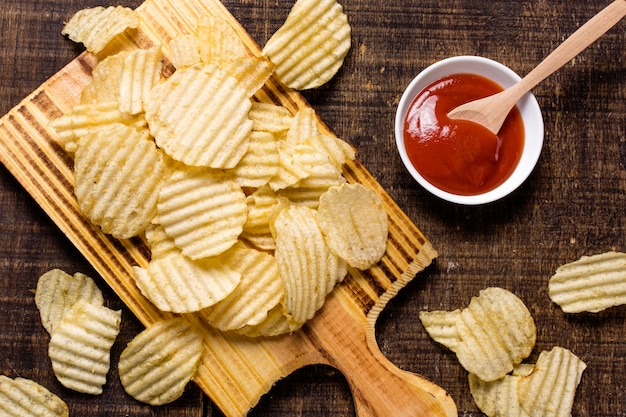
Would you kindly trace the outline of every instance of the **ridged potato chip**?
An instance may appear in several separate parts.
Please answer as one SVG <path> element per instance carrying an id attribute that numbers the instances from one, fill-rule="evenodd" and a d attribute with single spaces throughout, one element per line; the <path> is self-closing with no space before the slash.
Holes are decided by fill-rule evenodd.
<path id="1" fill-rule="evenodd" d="M 626 253 L 612 251 L 590 256 L 583 256 L 577 260 L 563 265 L 557 269 L 554 275 L 550 278 L 548 286 L 549 296 L 553 302 L 560 306 L 564 312 L 569 313 L 590 312 L 595 313 L 611 307 L 626 304 Z"/>
<path id="2" fill-rule="evenodd" d="M 83 43 L 87 50 L 96 54 L 102 51 L 112 39 L 129 29 L 139 27 L 139 16 L 132 9 L 121 6 L 114 6 L 106 7 L 98 6 L 96 7 L 83 9 L 76 12 L 64 26 L 61 33 L 68 36 L 73 41 L 79 43 Z"/>
<path id="3" fill-rule="evenodd" d="M 200 364 L 203 348 L 202 337 L 185 318 L 174 318 L 156 322 L 138 335 L 128 344 L 121 354 L 118 367 L 121 382 L 126 392 L 137 400 L 155 406 L 169 403 L 180 397 L 189 381 L 194 378 Z"/>
<path id="4" fill-rule="evenodd" d="M 220 301 L 229 295 L 239 284 L 241 280 L 241 274 L 224 265 L 218 258 L 206 258 L 198 260 L 192 260 L 177 252 L 150 261 L 146 269 L 137 266 L 133 267 L 136 283 L 144 296 L 148 299 L 160 310 L 177 313 L 186 313 L 195 312 L 210 306 Z"/>
<path id="5" fill-rule="evenodd" d="M 138 130 L 122 124 L 116 124 L 92 130 L 80 140 L 80 144 L 76 152 L 74 161 L 75 175 L 75 192 L 80 210 L 93 224 L 100 226 L 103 232 L 120 239 L 130 238 L 139 234 L 148 226 L 156 214 L 158 194 L 163 181 L 169 170 L 161 153 L 150 138 L 147 129 Z"/>
<path id="6" fill-rule="evenodd" d="M 288 131 L 292 123 L 293 117 L 290 111 L 283 106 L 271 103 L 259 102 L 252 102 L 252 104 L 248 116 L 253 123 L 252 128 L 255 131 L 268 132 L 274 134 L 275 136 L 279 136 Z"/>
<path id="7" fill-rule="evenodd" d="M 120 70 L 119 101 L 119 109 L 123 112 L 133 115 L 144 112 L 144 101 L 153 87 L 160 79 L 162 67 L 162 55 L 160 47 L 154 47 L 147 50 L 138 49 L 130 51 L 126 51 L 120 52 L 116 55 L 122 59 L 122 64 Z"/>
<path id="8" fill-rule="evenodd" d="M 108 103 L 112 102 L 119 103 L 121 79 L 121 71 L 124 61 L 124 55 L 114 54 L 107 57 L 100 61 L 92 71 L 92 79 L 88 85 L 84 88 L 81 94 L 80 104 L 85 104 Z"/>
<path id="9" fill-rule="evenodd" d="M 468 307 L 449 317 L 446 326 L 451 326 L 451 320 L 455 320 L 456 334 L 451 330 L 445 332 L 452 337 L 442 336 L 441 327 L 425 327 L 427 332 L 431 332 L 456 354 L 461 365 L 469 372 L 474 374 L 483 381 L 490 382 L 501 378 L 513 370 L 514 366 L 530 355 L 536 341 L 536 329 L 534 320 L 524 303 L 514 294 L 502 288 L 492 287 L 480 291 L 479 296 L 473 297 Z M 420 319 L 426 319 L 421 322 L 428 324 L 428 313 L 420 313 Z"/>
<path id="10" fill-rule="evenodd" d="M 333 187 L 319 197 L 318 220 L 323 234 L 330 249 L 353 267 L 362 270 L 366 270 L 378 262 L 386 252 L 388 233 L 388 217 L 382 201 L 375 193 L 361 184 L 345 184 Z"/>
<path id="11" fill-rule="evenodd" d="M 269 312 L 279 304 L 284 295 L 284 286 L 279 275 L 277 262 L 273 255 L 248 247 L 243 243 L 239 242 L 221 257 L 222 262 L 227 266 L 240 273 L 242 278 L 240 283 L 234 291 L 221 301 L 202 311 L 201 315 L 209 324 L 218 329 L 224 331 L 238 330 L 246 326 L 255 326 L 266 320 Z"/>
<path id="12" fill-rule="evenodd" d="M 291 146 L 295 146 L 302 143 L 308 138 L 320 135 L 319 124 L 315 110 L 309 107 L 304 107 L 299 109 L 293 117 L 285 138 L 286 142 Z"/>
<path id="13" fill-rule="evenodd" d="M 218 16 L 211 14 L 204 14 L 200 16 L 197 31 L 197 36 L 199 40 L 201 61 L 207 64 L 213 64 L 223 68 L 233 61 L 250 55 L 249 51 L 230 23 Z"/>
<path id="14" fill-rule="evenodd" d="M 272 227 L 276 242 L 276 248 L 275 255 L 278 262 L 279 272 L 286 289 L 285 305 L 293 325 L 296 329 L 313 317 L 317 310 L 322 307 L 328 294 L 333 290 L 336 284 L 342 281 L 347 273 L 347 264 L 340 258 L 331 252 L 325 242 L 317 222 L 315 211 L 305 206 L 292 205 L 279 213 L 273 223 Z"/>
<path id="15" fill-rule="evenodd" d="M 457 323 L 461 317 L 461 309 L 450 311 L 421 311 L 419 314 L 419 318 L 426 331 L 433 340 L 454 351 L 456 348 L 462 341 L 457 328 Z"/>
<path id="16" fill-rule="evenodd" d="M 522 407 L 530 417 L 570 417 L 574 401 L 576 389 L 581 380 L 583 372 L 586 368 L 586 364 L 570 351 L 561 347 L 554 347 L 553 350 L 541 352 L 534 369 L 530 375 L 521 378 L 518 385 L 519 400 Z"/>
<path id="17" fill-rule="evenodd" d="M 29 379 L 19 377 L 12 379 L 4 375 L 0 375 L 0 415 L 7 417 L 69 417 L 69 410 L 67 404 L 60 398 L 41 385 Z"/>
<path id="18" fill-rule="evenodd" d="M 52 334 L 67 312 L 71 309 L 73 305 L 79 301 L 86 301 L 95 305 L 103 305 L 104 301 L 102 293 L 93 280 L 89 277 L 79 272 L 76 273 L 72 276 L 59 269 L 52 269 L 43 274 L 39 277 L 35 293 L 35 303 L 39 311 L 42 323 L 49 334 Z"/>
<path id="19" fill-rule="evenodd" d="M 176 254 L 180 252 L 180 250 L 176 245 L 173 239 L 166 234 L 164 228 L 159 224 L 153 223 L 147 227 L 145 231 L 145 235 L 147 243 L 151 251 L 151 260 L 156 260 L 167 256 L 171 254 Z"/>
<path id="20" fill-rule="evenodd" d="M 183 254 L 193 259 L 197 259 L 216 256 L 224 252 L 237 242 L 247 218 L 247 207 L 245 194 L 239 185 L 224 175 L 199 168 L 188 168 L 175 171 L 161 189 L 158 201 L 158 219 L 168 236 L 172 238 Z"/>
<path id="21" fill-rule="evenodd" d="M 286 203 L 284 199 L 280 199 L 270 187 L 267 185 L 259 188 L 245 198 L 248 206 L 248 214 L 246 222 L 243 227 L 243 231 L 240 237 L 259 249 L 273 251 L 275 248 L 275 241 L 270 228 L 270 221 L 280 210 Z"/>
<path id="22" fill-rule="evenodd" d="M 273 73 L 274 69 L 274 65 L 269 61 L 260 57 L 253 56 L 236 59 L 225 66 L 225 70 L 239 81 L 240 86 L 244 88 L 250 98 L 263 86 Z"/>
<path id="23" fill-rule="evenodd" d="M 269 39 L 263 49 L 262 54 L 270 59 L 276 66 L 275 72 L 278 79 L 288 87 L 298 90 L 304 90 L 318 87 L 324 84 L 334 76 L 341 66 L 351 47 L 351 29 L 342 7 L 334 0 L 297 0 L 284 23 Z"/>
<path id="24" fill-rule="evenodd" d="M 172 64 L 176 69 L 192 66 L 201 63 L 200 52 L 200 45 L 197 36 L 190 34 L 183 34 L 175 37 L 169 42 L 170 54 L 170 60 Z"/>
<path id="25" fill-rule="evenodd" d="M 284 307 L 281 303 L 271 310 L 268 314 L 267 318 L 262 322 L 253 326 L 246 326 L 234 332 L 238 334 L 249 337 L 273 337 L 293 332 L 292 325 Z"/>
<path id="26" fill-rule="evenodd" d="M 77 301 L 65 315 L 51 335 L 48 352 L 52 365 L 53 372 L 61 384 L 68 388 L 79 392 L 97 395 L 102 393 L 110 365 L 110 350 L 120 330 L 121 312 L 112 310 L 104 306 L 91 304 L 85 301 Z"/>
<path id="27" fill-rule="evenodd" d="M 278 172 L 280 164 L 280 159 L 278 151 L 278 144 L 275 138 L 271 133 L 265 132 L 254 131 L 250 133 L 250 144 L 248 150 L 239 162 L 237 166 L 227 171 L 236 183 L 243 187 L 248 187 L 257 188 L 267 184 Z"/>
<path id="28" fill-rule="evenodd" d="M 518 390 L 519 382 L 523 376 L 530 374 L 534 370 L 534 365 L 526 364 L 520 364 L 515 367 L 513 374 L 504 376 L 503 378 L 489 382 L 482 381 L 476 375 L 472 374 L 468 376 L 470 391 L 478 408 L 489 417 L 529 417 L 522 407 L 519 401 Z"/>
<path id="29" fill-rule="evenodd" d="M 350 144 L 336 137 L 325 134 L 322 134 L 310 137 L 304 141 L 309 144 L 322 153 L 328 156 L 330 162 L 334 164 L 338 169 L 342 169 L 343 165 L 348 161 L 354 160 L 356 156 L 356 151 Z"/>
<path id="30" fill-rule="evenodd" d="M 234 168 L 247 151 L 252 122 L 248 117 L 251 102 L 246 90 L 240 86 L 237 79 L 215 65 L 207 64 L 178 69 L 174 74 L 153 88 L 144 106 L 150 130 L 158 145 L 173 159 L 191 166 L 204 166 L 219 169 Z"/>

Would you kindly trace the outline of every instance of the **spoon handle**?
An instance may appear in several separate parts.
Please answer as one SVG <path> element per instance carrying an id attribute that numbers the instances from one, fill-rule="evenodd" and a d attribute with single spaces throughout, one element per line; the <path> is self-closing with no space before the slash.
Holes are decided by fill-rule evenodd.
<path id="1" fill-rule="evenodd" d="M 517 98 L 512 98 L 512 102 L 515 103 L 527 92 L 533 88 L 540 82 L 571 60 L 610 29 L 626 15 L 626 0 L 615 0 L 580 27 L 572 34 L 518 83 L 514 87 L 518 94 L 511 94 Z"/>

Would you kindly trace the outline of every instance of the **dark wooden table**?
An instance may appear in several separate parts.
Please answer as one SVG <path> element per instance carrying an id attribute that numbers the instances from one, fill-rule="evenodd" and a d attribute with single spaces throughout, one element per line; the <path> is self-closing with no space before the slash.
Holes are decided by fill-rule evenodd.
<path id="1" fill-rule="evenodd" d="M 418 1 L 342 0 L 353 30 L 353 47 L 340 73 L 325 87 L 304 94 L 328 125 L 340 136 L 358 147 L 361 161 L 432 242 L 440 255 L 436 263 L 405 288 L 387 307 L 378 323 L 377 334 L 382 352 L 400 368 L 424 375 L 446 389 L 453 397 L 462 416 L 481 416 L 468 390 L 467 375 L 451 352 L 430 340 L 417 318 L 420 310 L 462 308 L 486 286 L 500 286 L 515 292 L 527 304 L 538 325 L 537 345 L 529 360 L 535 360 L 539 352 L 557 345 L 569 348 L 588 364 L 576 396 L 573 416 L 626 416 L 626 307 L 616 307 L 597 314 L 566 315 L 547 298 L 547 281 L 558 266 L 583 256 L 611 250 L 626 251 L 626 103 L 626 22 L 622 22 L 565 67 L 535 88 L 545 121 L 545 146 L 535 171 L 518 192 L 494 204 L 478 207 L 462 207 L 442 202 L 419 187 L 404 170 L 394 144 L 392 119 L 403 89 L 422 68 L 441 59 L 460 54 L 480 55 L 500 61 L 523 76 L 589 17 L 608 4 L 608 0 L 517 0 L 424 0 Z M 143 405 L 126 396 L 113 365 L 103 394 L 94 398 L 64 389 L 54 378 L 47 354 L 48 336 L 41 325 L 32 295 L 39 275 L 52 268 L 92 275 L 104 291 L 107 306 L 123 310 L 122 330 L 111 352 L 114 365 L 127 341 L 144 328 L 4 167 L 0 167 L 0 374 L 32 378 L 64 398 L 74 416 L 222 416 L 195 384 L 190 384 L 182 398 L 159 409 Z M 4 113 L 83 50 L 60 35 L 62 24 L 79 8 L 119 3 L 109 0 L 3 0 L 0 4 L 0 115 Z M 306 368 L 279 382 L 249 415 L 253 416 L 355 416 L 347 383 L 339 372 L 322 366 Z M 285 19 L 291 0 L 228 1 L 224 3 L 261 45 Z M 125 5 L 137 7 L 139 0 L 128 0 Z"/>

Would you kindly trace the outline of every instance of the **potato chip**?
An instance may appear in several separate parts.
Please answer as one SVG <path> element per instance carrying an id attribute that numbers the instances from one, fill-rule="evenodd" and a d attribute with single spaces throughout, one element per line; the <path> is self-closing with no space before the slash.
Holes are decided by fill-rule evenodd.
<path id="1" fill-rule="evenodd" d="M 536 341 L 536 328 L 532 316 L 522 301 L 512 293 L 501 288 L 491 287 L 480 291 L 479 297 L 473 297 L 469 305 L 458 313 L 446 317 L 443 313 L 436 313 L 443 316 L 446 329 L 442 331 L 441 326 L 425 328 L 455 353 L 461 365 L 469 372 L 474 374 L 483 381 L 489 382 L 502 378 L 531 353 Z M 428 324 L 427 319 L 439 318 L 425 313 L 420 315 L 420 319 L 426 319 L 422 322 Z M 456 334 L 451 328 L 452 322 L 456 323 Z"/>
<path id="2" fill-rule="evenodd" d="M 319 87 L 331 79 L 343 64 L 344 59 L 347 55 L 351 46 L 351 29 L 347 18 L 341 6 L 334 0 L 297 0 L 293 6 L 285 22 L 269 39 L 263 49 L 262 54 L 270 59 L 276 66 L 275 72 L 277 77 L 284 85 L 297 90 L 304 90 Z"/>
<path id="3" fill-rule="evenodd" d="M 72 306 L 79 301 L 85 301 L 95 305 L 103 305 L 104 300 L 102 293 L 93 280 L 89 277 L 79 272 L 76 273 L 72 276 L 59 269 L 52 269 L 43 274 L 39 277 L 35 293 L 35 303 L 39 311 L 42 323 L 50 335 L 55 329 Z"/>
<path id="4" fill-rule="evenodd" d="M 128 344 L 121 354 L 118 367 L 121 382 L 126 392 L 137 400 L 155 406 L 170 403 L 182 395 L 187 384 L 195 375 L 200 364 L 203 348 L 201 336 L 185 318 L 174 318 L 156 322 L 138 335 Z"/>
<path id="5" fill-rule="evenodd" d="M 76 391 L 96 395 L 102 393 L 110 365 L 110 350 L 120 330 L 121 311 L 115 311 L 101 305 L 95 305 L 81 300 L 74 304 L 55 329 L 51 336 L 48 353 L 52 363 L 53 372 L 59 381 L 66 387 Z"/>
<path id="6" fill-rule="evenodd" d="M 88 51 L 96 54 L 103 50 L 111 40 L 128 29 L 137 28 L 139 25 L 139 16 L 130 8 L 119 6 L 115 6 L 105 7 L 99 6 L 97 7 L 83 9 L 76 12 L 64 26 L 61 33 L 68 36 L 73 41 L 79 43 L 83 43 Z"/>
<path id="7" fill-rule="evenodd" d="M 247 218 L 247 210 L 246 197 L 240 186 L 226 176 L 199 168 L 188 168 L 175 171 L 162 188 L 158 200 L 158 218 L 166 233 L 173 239 L 184 255 L 194 259 L 215 256 L 224 252 L 237 242 Z"/>
<path id="8" fill-rule="evenodd" d="M 59 136 L 61 142 L 67 152 L 74 153 L 78 147 L 80 138 L 88 134 L 90 130 L 99 127 L 108 126 L 112 124 L 124 124 L 139 129 L 147 127 L 147 124 L 143 115 L 130 115 L 119 110 L 119 103 L 115 102 L 96 103 L 77 105 L 72 108 L 72 111 L 50 122 L 49 126 L 53 128 Z"/>
<path id="9" fill-rule="evenodd" d="M 254 131 L 250 133 L 250 145 L 246 153 L 239 162 L 237 166 L 227 171 L 236 183 L 243 187 L 257 188 L 267 184 L 278 173 L 280 161 L 278 150 L 278 144 L 275 138 L 271 133 Z"/>
<path id="10" fill-rule="evenodd" d="M 197 65 L 175 71 L 173 75 L 153 88 L 148 99 L 144 104 L 148 124 L 158 146 L 174 159 L 192 166 L 206 166 L 219 169 L 234 168 L 247 151 L 252 122 L 247 116 L 252 104 L 246 91 L 239 84 L 238 80 L 216 66 L 209 64 L 205 66 Z"/>
<path id="11" fill-rule="evenodd" d="M 477 406 L 487 417 L 530 417 L 521 406 L 518 396 L 518 384 L 521 377 L 516 375 L 507 375 L 500 379 L 489 382 L 485 382 L 481 380 L 473 374 L 469 374 L 469 381 L 470 391 Z"/>
<path id="12" fill-rule="evenodd" d="M 318 221 L 327 243 L 332 251 L 345 260 L 352 267 L 363 270 L 368 269 L 380 260 L 386 251 L 388 232 L 388 217 L 382 201 L 375 193 L 361 184 L 346 184 L 339 186 L 332 187 L 320 197 L 318 212 Z"/>
<path id="13" fill-rule="evenodd" d="M 552 301 L 561 307 L 564 312 L 569 313 L 590 312 L 595 313 L 611 307 L 626 304 L 626 253 L 612 251 L 591 256 L 583 256 L 577 260 L 559 267 L 549 281 L 548 287 L 549 295 Z"/>
<path id="14" fill-rule="evenodd" d="M 278 172 L 269 182 L 270 187 L 275 191 L 295 185 L 301 180 L 309 176 L 311 172 L 311 165 L 305 163 L 316 158 L 319 160 L 319 153 L 313 147 L 303 144 L 291 144 L 283 141 L 278 145 L 279 163 L 280 161 Z"/>
<path id="15" fill-rule="evenodd" d="M 124 55 L 119 54 L 115 54 L 106 57 L 96 65 L 92 72 L 92 80 L 84 89 L 81 94 L 80 104 L 85 104 L 108 103 L 112 102 L 119 103 L 122 68 L 124 61 Z"/>
<path id="16" fill-rule="evenodd" d="M 302 143 L 308 138 L 320 135 L 319 124 L 315 110 L 309 107 L 301 107 L 292 119 L 285 140 L 291 146 L 295 146 Z"/>
<path id="17" fill-rule="evenodd" d="M 327 295 L 332 291 L 336 284 L 342 281 L 347 273 L 347 264 L 340 258 L 331 252 L 325 242 L 317 222 L 315 211 L 307 207 L 293 205 L 279 212 L 272 226 L 276 242 L 276 249 L 275 254 L 278 264 L 280 275 L 286 288 L 285 306 L 292 321 L 293 327 L 297 328 L 313 317 L 316 311 L 323 306 Z"/>
<path id="18" fill-rule="evenodd" d="M 224 299 L 211 307 L 202 311 L 202 316 L 209 324 L 218 329 L 224 331 L 238 330 L 246 326 L 256 326 L 267 319 L 269 311 L 276 307 L 284 296 L 284 286 L 280 278 L 275 257 L 267 253 L 248 247 L 243 243 L 239 242 L 221 257 L 222 262 L 227 266 L 240 273 L 242 278 L 240 283 L 235 290 Z"/>
<path id="19" fill-rule="evenodd" d="M 277 136 L 279 136 L 284 132 L 288 131 L 292 123 L 293 117 L 290 111 L 283 106 L 271 103 L 259 102 L 252 102 L 251 108 L 249 112 L 248 116 L 253 123 L 252 129 L 255 131 L 269 132 Z"/>
<path id="20" fill-rule="evenodd" d="M 331 163 L 335 165 L 338 169 L 342 169 L 343 165 L 348 161 L 354 160 L 356 156 L 356 151 L 350 144 L 334 136 L 323 134 L 310 137 L 303 142 L 310 145 L 328 157 Z"/>
<path id="21" fill-rule="evenodd" d="M 199 40 L 201 61 L 207 64 L 213 64 L 218 66 L 224 68 L 230 63 L 240 58 L 247 57 L 250 53 L 240 37 L 228 21 L 218 16 L 211 14 L 205 14 L 200 17 L 197 30 L 197 35 Z"/>
<path id="22" fill-rule="evenodd" d="M 534 369 L 530 375 L 521 378 L 518 385 L 518 393 L 520 404 L 530 417 L 570 417 L 576 390 L 581 380 L 583 372 L 586 368 L 586 364 L 570 351 L 561 347 L 554 347 L 552 350 L 541 352 Z"/>
<path id="23" fill-rule="evenodd" d="M 122 58 L 122 64 L 120 70 L 119 101 L 119 109 L 123 112 L 133 115 L 144 112 L 144 101 L 153 87 L 160 79 L 162 67 L 162 55 L 160 47 L 154 47 L 147 50 L 138 49 L 126 52 L 120 52 L 116 55 Z"/>
<path id="24" fill-rule="evenodd" d="M 146 129 L 138 130 L 122 124 L 115 124 L 109 126 L 92 130 L 80 140 L 80 145 L 76 152 L 74 161 L 75 175 L 75 192 L 80 210 L 93 224 L 100 226 L 103 232 L 120 239 L 130 238 L 139 234 L 148 226 L 156 214 L 158 193 L 163 181 L 169 171 L 162 154 L 151 140 Z"/>
<path id="25" fill-rule="evenodd" d="M 219 302 L 230 294 L 239 284 L 241 280 L 241 274 L 224 265 L 218 258 L 206 258 L 198 260 L 192 260 L 179 253 L 172 253 L 167 256 L 151 260 L 146 269 L 137 266 L 133 267 L 137 285 L 144 296 L 148 299 L 160 310 L 177 313 L 186 313 L 195 312 Z"/>
<path id="26" fill-rule="evenodd" d="M 180 252 L 180 250 L 176 245 L 173 239 L 166 234 L 162 225 L 153 223 L 146 228 L 145 233 L 146 240 L 151 251 L 151 260 L 154 260 L 165 257 L 171 254 L 176 254 Z"/>
<path id="27" fill-rule="evenodd" d="M 69 410 L 67 404 L 60 398 L 41 385 L 29 379 L 19 377 L 12 379 L 4 375 L 0 375 L 0 415 L 7 417 L 69 417 Z"/>
<path id="28" fill-rule="evenodd" d="M 201 63 L 200 54 L 200 45 L 197 37 L 192 34 L 183 34 L 175 37 L 169 42 L 170 54 L 170 60 L 173 66 L 178 69 L 195 65 Z"/>
<path id="29" fill-rule="evenodd" d="M 285 202 L 279 198 L 268 185 L 257 188 L 253 193 L 246 197 L 246 201 L 248 206 L 248 214 L 246 222 L 243 227 L 243 231 L 240 237 L 252 244 L 253 246 L 262 250 L 275 250 L 275 241 L 270 229 L 270 221 L 284 206 Z"/>
<path id="30" fill-rule="evenodd" d="M 461 310 L 458 309 L 453 311 L 421 311 L 419 314 L 419 318 L 426 331 L 433 340 L 441 344 L 454 352 L 456 348 L 462 341 L 457 328 L 457 323 L 461 317 Z"/>
<path id="31" fill-rule="evenodd" d="M 262 322 L 253 326 L 251 325 L 235 330 L 235 333 L 249 337 L 273 337 L 293 332 L 292 325 L 283 305 L 279 304 L 269 312 L 267 318 Z"/>
<path id="32" fill-rule="evenodd" d="M 274 65 L 267 60 L 261 57 L 252 56 L 237 59 L 226 65 L 224 69 L 238 80 L 240 85 L 244 88 L 248 96 L 251 97 L 263 86 L 273 73 L 274 69 Z"/>

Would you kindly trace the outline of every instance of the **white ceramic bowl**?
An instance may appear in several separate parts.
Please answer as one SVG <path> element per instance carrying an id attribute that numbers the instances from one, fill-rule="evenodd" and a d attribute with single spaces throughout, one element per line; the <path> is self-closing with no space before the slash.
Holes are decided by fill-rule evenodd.
<path id="1" fill-rule="evenodd" d="M 398 149 L 403 162 L 407 169 L 420 185 L 433 194 L 447 201 L 464 205 L 478 205 L 493 202 L 509 194 L 519 187 L 533 171 L 541 152 L 544 135 L 544 126 L 541 111 L 536 99 L 532 93 L 526 94 L 517 104 L 521 114 L 524 126 L 524 146 L 520 160 L 516 168 L 509 178 L 496 188 L 483 194 L 466 196 L 449 193 L 434 186 L 424 179 L 415 168 L 409 159 L 405 147 L 403 134 L 406 115 L 409 108 L 417 94 L 431 83 L 447 75 L 466 73 L 478 74 L 488 78 L 506 88 L 521 80 L 517 74 L 505 66 L 497 62 L 486 58 L 474 56 L 458 56 L 445 59 L 428 67 L 418 74 L 408 86 L 402 96 L 396 112 L 395 125 L 395 136 Z"/>

